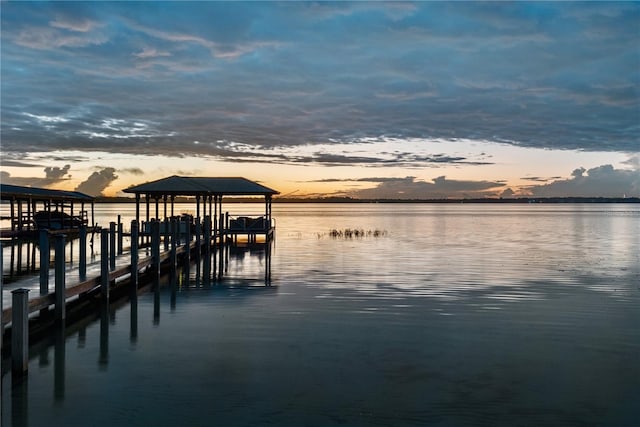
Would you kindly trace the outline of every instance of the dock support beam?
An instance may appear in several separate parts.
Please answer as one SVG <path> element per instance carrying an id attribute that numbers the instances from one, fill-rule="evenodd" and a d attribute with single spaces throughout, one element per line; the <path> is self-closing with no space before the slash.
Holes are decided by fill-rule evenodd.
<path id="1" fill-rule="evenodd" d="M 55 238 L 55 320 L 59 323 L 63 323 L 66 317 L 65 296 L 65 290 L 66 286 L 65 279 L 66 274 L 65 269 L 65 235 L 56 235 Z"/>
<path id="2" fill-rule="evenodd" d="M 12 367 L 12 374 L 17 377 L 24 375 L 28 370 L 28 349 L 29 345 L 28 338 L 28 296 L 29 290 L 23 288 L 12 291 L 12 335 L 11 339 Z"/>
<path id="3" fill-rule="evenodd" d="M 109 248 L 109 230 L 103 229 L 101 231 L 101 292 L 102 296 L 105 300 L 109 300 L 109 260 L 108 256 Z"/>

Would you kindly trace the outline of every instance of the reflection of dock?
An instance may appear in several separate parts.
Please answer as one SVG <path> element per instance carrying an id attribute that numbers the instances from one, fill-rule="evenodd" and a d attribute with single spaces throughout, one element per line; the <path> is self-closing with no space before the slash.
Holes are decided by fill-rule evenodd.
<path id="1" fill-rule="evenodd" d="M 218 180 L 213 178 L 201 179 L 198 183 L 180 178 L 174 185 L 163 184 L 157 189 L 141 186 L 129 189 L 136 194 L 136 220 L 132 221 L 130 230 L 131 246 L 128 254 L 124 253 L 122 239 L 124 232 L 122 224 L 113 222 L 100 232 L 100 261 L 89 265 L 86 261 L 87 225 L 79 226 L 79 268 L 67 272 L 65 258 L 66 235 L 39 231 L 38 248 L 47 248 L 40 251 L 40 277 L 21 280 L 13 284 L 11 307 L 2 310 L 2 338 L 4 338 L 4 325 L 11 325 L 11 357 L 13 373 L 22 374 L 28 369 L 28 348 L 29 336 L 35 328 L 41 330 L 67 324 L 67 312 L 72 313 L 79 307 L 97 301 L 108 301 L 112 293 L 118 294 L 129 288 L 134 295 L 144 282 L 159 283 L 159 279 L 166 271 L 174 284 L 177 271 L 184 269 L 188 272 L 193 260 L 203 273 L 197 275 L 203 286 L 222 280 L 228 270 L 231 248 L 238 246 L 238 235 L 245 235 L 247 244 L 254 247 L 260 246 L 266 260 L 264 264 L 264 283 L 270 285 L 271 278 L 271 247 L 275 229 L 271 215 L 271 196 L 277 192 L 244 179 L 236 178 Z M 222 214 L 222 196 L 229 195 L 263 195 L 265 199 L 265 216 L 257 218 L 242 217 L 242 221 L 230 219 L 228 213 Z M 195 195 L 198 217 L 187 216 L 158 218 L 159 200 L 164 199 L 166 213 L 168 196 L 171 197 L 171 212 L 175 195 Z M 141 228 L 139 218 L 140 188 L 143 188 L 147 203 L 147 219 Z M 149 220 L 149 201 L 152 196 L 156 202 L 156 218 Z M 54 273 L 49 272 L 50 246 L 54 247 Z M 264 235 L 264 244 L 257 244 L 258 234 Z M 30 290 L 39 290 L 39 295 L 29 298 Z M 200 203 L 202 199 L 204 218 L 200 219 Z M 207 216 L 207 201 L 210 209 Z M 49 287 L 53 282 L 53 293 Z M 54 239 L 53 245 L 48 241 Z"/>

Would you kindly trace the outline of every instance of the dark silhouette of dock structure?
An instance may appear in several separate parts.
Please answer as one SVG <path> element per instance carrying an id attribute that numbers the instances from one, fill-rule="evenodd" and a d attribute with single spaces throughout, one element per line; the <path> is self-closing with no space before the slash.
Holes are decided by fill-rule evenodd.
<path id="1" fill-rule="evenodd" d="M 100 230 L 100 260 L 87 266 L 87 225 L 81 224 L 79 228 L 80 252 L 78 269 L 67 271 L 65 261 L 66 233 L 53 233 L 47 229 L 39 229 L 40 275 L 13 284 L 21 287 L 12 291 L 12 306 L 1 310 L 1 342 L 5 341 L 5 325 L 10 325 L 11 364 L 14 375 L 22 375 L 28 370 L 28 353 L 30 330 L 65 326 L 68 312 L 91 300 L 108 301 L 113 292 L 121 293 L 127 288 L 131 297 L 136 296 L 142 282 L 158 281 L 163 273 L 174 275 L 181 266 L 189 270 L 192 260 L 202 265 L 202 280 L 204 285 L 223 280 L 229 261 L 230 246 L 238 247 L 238 236 L 246 236 L 246 243 L 252 245 L 263 245 L 266 257 L 264 279 L 266 286 L 271 284 L 271 247 L 275 226 L 271 213 L 271 197 L 278 192 L 243 178 L 196 178 L 170 177 L 162 180 L 125 189 L 136 196 L 136 219 L 131 222 L 129 233 L 131 244 L 128 254 L 124 252 L 123 244 L 124 228 L 119 219 Z M 265 197 L 265 215 L 258 217 L 231 217 L 228 212 L 223 213 L 222 199 L 233 195 Z M 193 196 L 197 206 L 197 216 L 186 215 L 174 216 L 173 200 L 177 196 Z M 159 200 L 164 201 L 164 212 L 167 213 L 167 201 L 171 201 L 171 217 L 159 218 Z M 146 221 L 140 221 L 140 201 L 143 194 L 146 202 Z M 155 200 L 156 218 L 149 218 L 150 200 Z M 54 272 L 50 272 L 50 250 L 54 248 Z M 39 295 L 29 298 L 29 292 L 39 288 Z M 50 291 L 50 282 L 54 282 L 54 292 Z"/>
<path id="2" fill-rule="evenodd" d="M 94 197 L 75 191 L 68 191 L 0 184 L 0 201 L 10 204 L 10 215 L 1 219 L 10 221 L 10 227 L 0 229 L 0 235 L 3 239 L 30 238 L 37 237 L 38 231 L 44 229 L 49 230 L 53 233 L 77 233 L 81 225 L 94 227 Z M 90 207 L 90 216 L 88 211 L 85 207 Z"/>

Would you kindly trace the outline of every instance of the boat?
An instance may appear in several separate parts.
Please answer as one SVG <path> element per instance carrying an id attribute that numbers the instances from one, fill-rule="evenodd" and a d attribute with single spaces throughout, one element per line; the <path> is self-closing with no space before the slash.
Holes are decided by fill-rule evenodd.
<path id="1" fill-rule="evenodd" d="M 72 216 L 64 212 L 58 211 L 40 211 L 35 213 L 33 217 L 37 228 L 40 229 L 56 230 L 69 229 L 76 229 L 83 225 L 87 224 L 86 220 L 79 216 Z"/>

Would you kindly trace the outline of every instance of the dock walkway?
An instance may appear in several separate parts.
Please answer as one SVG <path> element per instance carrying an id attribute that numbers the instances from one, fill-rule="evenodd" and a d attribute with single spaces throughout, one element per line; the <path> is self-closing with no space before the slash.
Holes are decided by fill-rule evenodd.
<path id="1" fill-rule="evenodd" d="M 102 259 L 97 260 L 86 266 L 86 274 L 84 280 L 80 277 L 80 268 L 76 267 L 69 269 L 65 269 L 65 300 L 69 301 L 82 294 L 97 290 L 102 286 Z M 48 293 L 40 296 L 40 276 L 31 276 L 12 283 L 3 290 L 7 291 L 18 289 L 24 289 L 29 290 L 28 311 L 32 314 L 55 305 L 55 288 L 56 272 L 52 271 L 49 275 L 48 286 Z M 129 277 L 133 270 L 131 262 L 132 257 L 131 250 L 115 257 L 115 268 L 110 268 L 108 272 L 108 282 L 112 286 Z M 137 272 L 141 271 L 153 264 L 153 259 L 150 248 L 138 249 Z M 3 301 L 2 322 L 3 326 L 11 322 L 12 318 L 11 296 L 10 292 L 3 292 Z M 159 253 L 159 259 L 160 265 L 171 257 L 172 249 Z M 186 251 L 186 245 L 176 245 L 176 255 L 181 257 Z M 190 250 L 196 249 L 197 242 L 191 241 Z"/>

